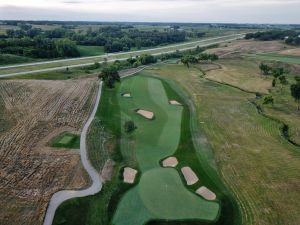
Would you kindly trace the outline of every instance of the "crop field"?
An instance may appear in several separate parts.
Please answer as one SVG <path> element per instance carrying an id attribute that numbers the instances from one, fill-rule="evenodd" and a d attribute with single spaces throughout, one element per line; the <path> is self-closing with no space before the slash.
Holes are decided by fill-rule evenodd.
<path id="1" fill-rule="evenodd" d="M 4 80 L 0 81 L 0 121 L 1 125 L 0 140 L 0 156 L 1 160 L 0 173 L 0 195 L 1 199 L 0 224 L 30 224 L 34 225 L 42 223 L 46 209 L 52 194 L 62 189 L 75 189 L 84 188 L 89 185 L 89 179 L 81 164 L 79 152 L 48 147 L 48 142 L 62 132 L 79 133 L 95 102 L 96 90 L 96 79 L 82 79 L 73 81 L 34 81 L 20 80 L 16 81 Z M 2 120 L 6 121 L 6 127 L 2 127 Z"/>
<path id="2" fill-rule="evenodd" d="M 78 135 L 66 132 L 63 133 L 56 137 L 54 139 L 51 143 L 50 145 L 51 147 L 64 148 L 79 149 L 80 147 L 80 136 Z"/>
<path id="3" fill-rule="evenodd" d="M 300 161 L 299 148 L 291 144 L 283 138 L 280 131 L 282 124 L 259 114 L 255 106 L 248 100 L 255 100 L 255 95 L 234 87 L 207 79 L 196 67 L 188 69 L 180 65 L 161 65 L 152 69 L 158 75 L 176 80 L 190 95 L 191 99 L 195 102 L 201 129 L 207 135 L 208 141 L 213 147 L 217 167 L 227 186 L 232 191 L 241 211 L 243 224 L 279 224 L 299 224 L 300 218 L 298 213 L 300 196 L 298 190 L 300 177 L 298 171 Z M 269 114 L 276 118 L 276 114 L 270 110 Z M 258 79 L 258 86 L 262 80 Z M 282 109 L 283 105 L 277 107 Z"/>

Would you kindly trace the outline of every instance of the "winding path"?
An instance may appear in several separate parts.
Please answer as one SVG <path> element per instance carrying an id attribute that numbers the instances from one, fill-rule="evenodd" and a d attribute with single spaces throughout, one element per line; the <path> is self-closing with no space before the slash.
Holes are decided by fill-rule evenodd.
<path id="1" fill-rule="evenodd" d="M 82 197 L 95 194 L 101 190 L 102 186 L 102 182 L 99 174 L 92 166 L 88 159 L 86 145 L 86 138 L 88 129 L 94 118 L 99 105 L 100 100 L 102 91 L 103 82 L 101 81 L 99 85 L 96 102 L 94 108 L 92 112 L 81 133 L 80 142 L 80 151 L 81 159 L 83 166 L 89 175 L 92 181 L 92 185 L 88 188 L 83 190 L 66 190 L 60 191 L 54 194 L 51 199 L 49 204 L 47 210 L 44 220 L 44 225 L 51 225 L 53 221 L 56 209 L 58 208 L 61 203 L 72 198 L 78 197 Z"/>
<path id="2" fill-rule="evenodd" d="M 96 101 L 94 108 L 92 112 L 81 133 L 80 142 L 80 154 L 82 163 L 84 168 L 87 172 L 92 180 L 92 184 L 89 188 L 82 190 L 65 190 L 57 192 L 53 195 L 48 206 L 44 220 L 43 225 L 52 225 L 56 210 L 63 202 L 73 198 L 82 197 L 93 195 L 99 192 L 102 188 L 102 183 L 101 178 L 98 172 L 94 169 L 89 160 L 87 155 L 86 140 L 88 129 L 92 122 L 94 118 L 98 108 L 100 102 L 102 90 L 103 83 L 104 82 L 100 81 Z M 143 70 L 149 66 L 145 66 L 129 74 L 122 76 L 121 79 L 135 74 Z"/>

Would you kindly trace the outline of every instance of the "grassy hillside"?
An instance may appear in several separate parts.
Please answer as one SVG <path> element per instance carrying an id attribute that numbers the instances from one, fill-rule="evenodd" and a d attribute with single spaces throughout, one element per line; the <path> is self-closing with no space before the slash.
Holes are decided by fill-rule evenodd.
<path id="1" fill-rule="evenodd" d="M 299 148 L 292 145 L 280 135 L 281 124 L 263 116 L 258 113 L 255 107 L 249 100 L 254 99 L 256 95 L 248 93 L 236 88 L 202 78 L 203 74 L 196 68 L 187 69 L 182 66 L 176 65 L 165 65 L 155 68 L 156 73 L 164 77 L 174 79 L 184 87 L 190 94 L 196 105 L 201 127 L 207 136 L 213 148 L 219 172 L 227 184 L 234 193 L 242 213 L 243 224 L 291 224 L 295 225 L 300 223 L 300 218 L 297 212 L 299 208 L 300 197 L 297 188 L 300 178 L 298 171 L 300 160 Z M 257 80 L 257 84 L 260 85 L 260 80 Z"/>

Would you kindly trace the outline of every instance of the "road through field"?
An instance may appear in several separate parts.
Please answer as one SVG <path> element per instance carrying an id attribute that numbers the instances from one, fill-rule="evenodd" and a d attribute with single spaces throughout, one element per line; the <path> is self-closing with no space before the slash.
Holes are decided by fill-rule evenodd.
<path id="1" fill-rule="evenodd" d="M 101 190 L 102 186 L 101 178 L 99 174 L 92 166 L 90 162 L 87 157 L 86 142 L 86 138 L 88 129 L 93 120 L 97 110 L 100 101 L 102 88 L 102 82 L 100 82 L 95 105 L 93 110 L 90 116 L 81 133 L 80 142 L 80 150 L 81 160 L 83 165 L 85 169 L 88 173 L 92 181 L 92 185 L 88 188 L 84 190 L 75 191 L 73 190 L 65 190 L 55 193 L 52 197 L 48 206 L 44 221 L 44 225 L 51 225 L 55 214 L 56 210 L 61 203 L 69 199 L 76 197 L 83 197 L 88 195 L 92 195 L 97 193 Z"/>
<path id="2" fill-rule="evenodd" d="M 103 63 L 106 57 L 108 62 L 112 62 L 118 60 L 126 60 L 127 58 L 136 56 L 145 53 L 155 55 L 159 55 L 173 52 L 176 50 L 184 51 L 185 50 L 193 49 L 198 46 L 203 47 L 235 40 L 244 36 L 244 34 L 235 34 L 233 35 L 229 35 L 206 39 L 198 41 L 169 46 L 162 47 L 144 50 L 135 51 L 131 52 L 115 53 L 104 56 L 97 56 L 67 59 L 51 61 L 23 64 L 8 66 L 4 66 L 0 67 L 0 77 L 5 77 L 22 75 L 36 73 L 46 72 L 66 69 L 67 67 L 70 68 L 80 67 L 92 65 L 97 61 Z"/>
<path id="3" fill-rule="evenodd" d="M 81 133 L 80 142 L 80 152 L 82 164 L 89 175 L 92 181 L 92 185 L 88 188 L 83 190 L 75 191 L 77 190 L 66 190 L 60 191 L 54 194 L 51 199 L 47 209 L 43 225 L 51 225 L 53 221 L 56 210 L 63 202 L 73 198 L 79 197 L 83 197 L 95 194 L 101 190 L 102 186 L 102 182 L 99 173 L 94 169 L 89 160 L 86 147 L 86 138 L 88 130 L 94 118 L 98 108 L 100 102 L 103 82 L 99 82 L 99 88 L 97 96 L 95 105 L 92 112 Z M 127 74 L 121 77 L 121 79 L 135 74 L 145 69 L 147 67 L 142 67 L 141 69 L 137 70 L 132 73 Z"/>

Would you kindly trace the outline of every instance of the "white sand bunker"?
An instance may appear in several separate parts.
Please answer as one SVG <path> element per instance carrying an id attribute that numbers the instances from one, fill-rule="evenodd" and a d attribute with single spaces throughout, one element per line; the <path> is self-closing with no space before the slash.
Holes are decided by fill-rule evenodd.
<path id="1" fill-rule="evenodd" d="M 198 194 L 207 200 L 215 200 L 216 198 L 216 197 L 215 193 L 214 193 L 204 186 L 200 187 L 200 188 L 196 190 L 197 195 Z"/>
<path id="2" fill-rule="evenodd" d="M 199 180 L 197 176 L 194 172 L 190 167 L 183 167 L 182 169 L 181 167 L 181 172 L 182 172 L 187 183 L 187 185 L 192 185 L 194 184 Z"/>
<path id="3" fill-rule="evenodd" d="M 175 100 L 171 100 L 168 102 L 172 105 L 176 105 L 180 106 L 183 105 Z"/>
<path id="4" fill-rule="evenodd" d="M 138 171 L 129 167 L 126 167 L 125 169 L 124 167 L 123 178 L 124 183 L 128 183 L 130 184 L 134 183 L 134 182 L 137 172 Z"/>
<path id="5" fill-rule="evenodd" d="M 163 159 L 162 165 L 163 163 L 163 167 L 176 167 L 178 165 L 178 161 L 176 157 L 170 157 L 168 158 L 164 160 Z"/>
<path id="6" fill-rule="evenodd" d="M 131 93 L 123 93 L 122 96 L 123 97 L 127 98 L 131 98 Z"/>
<path id="7" fill-rule="evenodd" d="M 152 120 L 154 117 L 154 113 L 152 112 L 140 109 L 136 110 L 136 112 L 137 113 L 142 116 L 146 118 L 147 119 Z"/>

